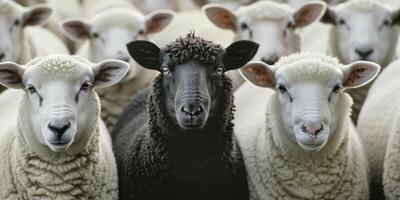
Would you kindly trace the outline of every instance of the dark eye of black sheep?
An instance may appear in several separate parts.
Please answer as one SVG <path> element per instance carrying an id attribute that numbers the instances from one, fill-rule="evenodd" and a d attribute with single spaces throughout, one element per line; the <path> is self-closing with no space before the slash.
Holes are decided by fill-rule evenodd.
<path id="1" fill-rule="evenodd" d="M 283 95 L 285 92 L 287 92 L 287 90 L 283 85 L 279 85 L 278 88 Z"/>
<path id="2" fill-rule="evenodd" d="M 31 94 L 32 94 L 36 93 L 36 89 L 31 85 L 28 85 L 26 88 L 27 91 Z"/>
<path id="3" fill-rule="evenodd" d="M 92 86 L 91 85 L 88 81 L 86 82 L 84 82 L 81 87 L 80 89 L 81 91 L 85 91 L 90 90 L 88 89 Z"/>
<path id="4" fill-rule="evenodd" d="M 241 23 L 241 29 L 244 30 L 248 29 L 248 25 L 245 23 Z"/>
<path id="5" fill-rule="evenodd" d="M 92 35 L 93 38 L 98 38 L 99 36 L 100 35 L 96 32 L 95 31 Z"/>
<path id="6" fill-rule="evenodd" d="M 18 26 L 20 24 L 20 20 L 18 19 L 17 18 L 14 22 L 14 26 Z"/>

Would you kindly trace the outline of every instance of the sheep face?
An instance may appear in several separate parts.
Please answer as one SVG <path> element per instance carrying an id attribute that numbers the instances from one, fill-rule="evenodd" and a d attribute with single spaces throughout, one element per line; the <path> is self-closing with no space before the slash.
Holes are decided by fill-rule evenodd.
<path id="1" fill-rule="evenodd" d="M 297 11 L 293 11 L 288 5 L 266 1 L 261 1 L 250 5 L 241 7 L 234 13 L 223 7 L 216 5 L 205 6 L 204 10 L 211 21 L 220 28 L 233 30 L 236 34 L 234 39 L 239 40 L 245 39 L 254 41 L 260 44 L 260 48 L 253 60 L 259 60 L 269 64 L 274 64 L 281 56 L 300 51 L 300 35 L 295 31 L 299 28 L 304 27 L 319 19 L 325 8 L 325 4 L 316 2 L 308 3 L 301 7 Z"/>
<path id="2" fill-rule="evenodd" d="M 20 59 L 21 52 L 26 51 L 24 44 L 26 42 L 24 38 L 24 28 L 30 26 L 39 25 L 43 23 L 47 20 L 51 13 L 51 9 L 47 7 L 39 6 L 27 8 L 24 8 L 15 3 L 11 1 L 5 1 L 0 4 L 0 61 L 11 61 L 16 62 Z"/>
<path id="3" fill-rule="evenodd" d="M 90 48 L 89 52 L 89 58 L 91 61 L 98 62 L 105 59 L 116 59 L 131 63 L 130 69 L 127 75 L 124 79 L 126 81 L 133 79 L 140 75 L 142 69 L 137 67 L 137 63 L 132 59 L 130 57 L 126 49 L 126 44 L 133 40 L 142 39 L 147 39 L 148 34 L 155 33 L 161 31 L 169 24 L 173 17 L 172 13 L 168 11 L 158 11 L 147 16 L 131 10 L 117 8 L 109 10 L 94 17 L 91 22 L 86 22 L 82 20 L 68 20 L 62 24 L 64 30 L 71 39 L 80 40 L 88 40 Z"/>
<path id="4" fill-rule="evenodd" d="M 392 11 L 392 9 L 381 3 L 362 0 L 358 0 L 340 4 L 334 7 L 329 7 L 326 13 L 322 19 L 322 22 L 329 23 L 333 25 L 331 32 L 331 50 L 334 55 L 338 56 L 341 61 L 345 63 L 350 63 L 359 60 L 373 61 L 382 65 L 386 65 L 387 60 L 392 60 L 393 58 L 398 38 L 398 29 L 396 26 L 400 20 L 396 19 L 397 13 Z"/>
<path id="5" fill-rule="evenodd" d="M 87 142 L 94 130 L 98 126 L 97 122 L 99 117 L 99 100 L 93 88 L 109 86 L 119 81 L 125 74 L 128 68 L 128 64 L 122 61 L 110 60 L 104 61 L 94 65 L 82 59 L 78 58 L 62 56 L 54 56 L 41 58 L 28 63 L 26 67 L 22 67 L 14 63 L 0 63 L 0 83 L 7 87 L 14 88 L 24 88 L 26 93 L 20 115 L 23 115 L 23 126 L 27 127 L 25 136 L 31 140 L 37 141 L 39 145 L 46 146 L 55 152 L 60 152 L 65 151 L 73 144 Z"/>
<path id="6" fill-rule="evenodd" d="M 213 115 L 218 110 L 217 105 L 221 105 L 222 94 L 224 94 L 227 87 L 226 78 L 223 73 L 230 70 L 236 69 L 242 66 L 252 58 L 256 52 L 258 47 L 256 43 L 249 41 L 239 41 L 232 44 L 223 51 L 218 51 L 214 49 L 207 50 L 202 53 L 203 47 L 195 46 L 192 48 L 200 48 L 195 50 L 198 54 L 204 54 L 215 61 L 196 60 L 197 55 L 192 55 L 183 61 L 176 62 L 177 58 L 170 55 L 174 53 L 162 51 L 153 43 L 145 41 L 135 41 L 128 44 L 128 48 L 131 55 L 138 63 L 151 69 L 156 70 L 162 73 L 161 75 L 163 88 L 162 88 L 165 105 L 165 109 L 169 118 L 173 122 L 184 130 L 199 130 L 204 127 L 209 117 Z"/>
<path id="7" fill-rule="evenodd" d="M 332 63 L 321 63 L 319 59 L 309 60 L 292 61 L 284 63 L 276 63 L 280 66 L 272 67 L 260 62 L 252 62 L 246 65 L 241 71 L 243 76 L 249 81 L 258 86 L 274 88 L 276 91 L 276 96 L 278 100 L 277 111 L 275 114 L 282 124 L 281 130 L 283 130 L 293 142 L 298 144 L 305 151 L 319 151 L 329 142 L 329 138 L 336 130 L 339 120 L 345 120 L 341 116 L 344 95 L 343 90 L 347 88 L 354 88 L 362 86 L 372 80 L 378 73 L 380 68 L 377 64 L 361 61 L 345 66 Z"/>

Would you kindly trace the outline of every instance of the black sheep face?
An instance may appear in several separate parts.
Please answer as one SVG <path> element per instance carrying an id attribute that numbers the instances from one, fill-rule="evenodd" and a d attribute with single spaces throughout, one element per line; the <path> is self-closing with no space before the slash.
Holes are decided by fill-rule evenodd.
<path id="1" fill-rule="evenodd" d="M 128 44 L 128 50 L 136 62 L 149 69 L 156 70 L 162 73 L 162 91 L 165 104 L 165 109 L 169 118 L 184 130 L 198 130 L 202 129 L 219 104 L 220 97 L 226 87 L 224 72 L 239 68 L 248 62 L 257 52 L 258 44 L 251 41 L 239 41 L 231 44 L 228 48 L 224 49 L 217 45 L 197 37 L 181 38 L 172 43 L 162 50 L 154 44 L 148 41 L 134 41 Z M 207 48 L 202 47 L 207 46 Z"/>

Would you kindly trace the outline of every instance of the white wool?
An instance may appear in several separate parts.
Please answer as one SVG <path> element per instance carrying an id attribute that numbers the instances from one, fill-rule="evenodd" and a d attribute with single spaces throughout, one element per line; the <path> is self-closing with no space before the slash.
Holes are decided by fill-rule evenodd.
<path id="1" fill-rule="evenodd" d="M 101 32 L 101 31 L 110 27 L 119 25 L 120 26 L 124 26 L 129 28 L 130 29 L 135 30 L 139 30 L 143 27 L 143 22 L 145 18 L 143 14 L 137 11 L 131 9 L 121 8 L 112 8 L 108 10 L 100 13 L 92 18 L 92 24 L 95 26 L 97 31 Z"/>
<path id="2" fill-rule="evenodd" d="M 83 11 L 83 15 L 87 18 L 91 18 L 96 15 L 111 8 L 119 8 L 136 9 L 136 7 L 128 0 L 100 0 L 102 1 L 94 0 L 86 0 L 82 3 Z"/>
<path id="3" fill-rule="evenodd" d="M 55 199 L 71 200 L 76 199 L 101 199 L 114 200 L 118 198 L 118 177 L 116 164 L 112 149 L 110 136 L 99 118 L 99 98 L 95 95 L 90 104 L 96 108 L 97 115 L 92 116 L 89 122 L 87 131 L 91 133 L 92 137 L 83 136 L 79 141 L 75 141 L 65 153 L 55 153 L 46 146 L 33 146 L 34 142 L 28 140 L 28 135 L 33 135 L 27 117 L 28 96 L 21 90 L 7 90 L 0 95 L 0 103 L 4 103 L 1 112 L 5 117 L 0 119 L 4 129 L 0 133 L 0 156 L 3 160 L 0 165 L 0 199 L 10 200 L 19 199 L 23 200 L 40 199 L 50 200 Z M 41 66 L 42 73 L 49 75 L 48 79 L 58 79 L 73 75 L 79 65 L 90 68 L 89 62 L 79 57 L 58 55 L 36 58 L 27 64 L 25 73 L 29 73 L 29 66 Z"/>
<path id="4" fill-rule="evenodd" d="M 374 83 L 371 88 L 360 114 L 357 127 L 359 131 L 366 148 L 368 161 L 371 168 L 371 179 L 373 184 L 378 186 L 382 185 L 382 175 L 385 191 L 385 195 L 391 199 L 398 199 L 400 196 L 399 190 L 400 186 L 400 182 L 398 178 L 399 174 L 399 140 L 400 99 L 400 94 L 398 74 L 400 73 L 400 61 L 395 61 L 384 70 Z"/>
<path id="5" fill-rule="evenodd" d="M 331 133 L 327 142 L 320 151 L 311 153 L 305 151 L 284 132 L 280 114 L 282 109 L 276 92 L 271 89 L 255 87 L 246 82 L 235 93 L 236 106 L 237 112 L 234 120 L 235 130 L 243 155 L 248 175 L 251 199 L 368 199 L 369 194 L 368 181 L 368 167 L 360 140 L 349 118 L 352 101 L 348 94 L 340 93 L 337 107 L 339 114 L 336 129 Z M 339 64 L 337 59 L 315 54 L 297 54 L 287 57 L 283 57 L 274 66 L 278 73 L 284 73 L 291 83 L 295 81 L 320 81 L 329 79 L 333 74 L 342 73 L 337 71 L 344 65 Z M 318 67 L 316 63 L 325 67 Z"/>
<path id="6" fill-rule="evenodd" d="M 368 11 L 376 9 L 380 9 L 382 8 L 386 9 L 390 9 L 389 6 L 383 3 L 378 2 L 375 0 L 351 0 L 338 5 L 338 9 L 340 9 L 342 7 L 347 7 L 355 10 Z"/>
<path id="7" fill-rule="evenodd" d="M 254 20 L 267 19 L 276 19 L 278 20 L 284 18 L 293 14 L 295 10 L 288 5 L 283 3 L 279 3 L 271 1 L 260 1 L 254 3 L 247 6 L 243 6 L 239 7 L 236 13 L 238 15 L 245 15 L 250 17 Z"/>

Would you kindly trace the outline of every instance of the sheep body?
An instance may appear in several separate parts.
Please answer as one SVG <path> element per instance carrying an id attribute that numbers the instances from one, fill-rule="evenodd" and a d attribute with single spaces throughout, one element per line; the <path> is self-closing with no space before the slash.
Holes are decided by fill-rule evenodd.
<path id="1" fill-rule="evenodd" d="M 395 199 L 399 197 L 398 191 L 396 188 L 399 184 L 395 177 L 398 175 L 398 160 L 396 154 L 399 150 L 398 143 L 399 138 L 398 131 L 400 105 L 399 100 L 398 79 L 397 75 L 399 72 L 400 61 L 395 61 L 384 70 L 377 79 L 372 86 L 360 114 L 357 127 L 360 133 L 360 136 L 364 143 L 366 148 L 368 161 L 371 168 L 371 187 L 382 187 L 382 178 L 386 196 L 390 199 Z"/>

